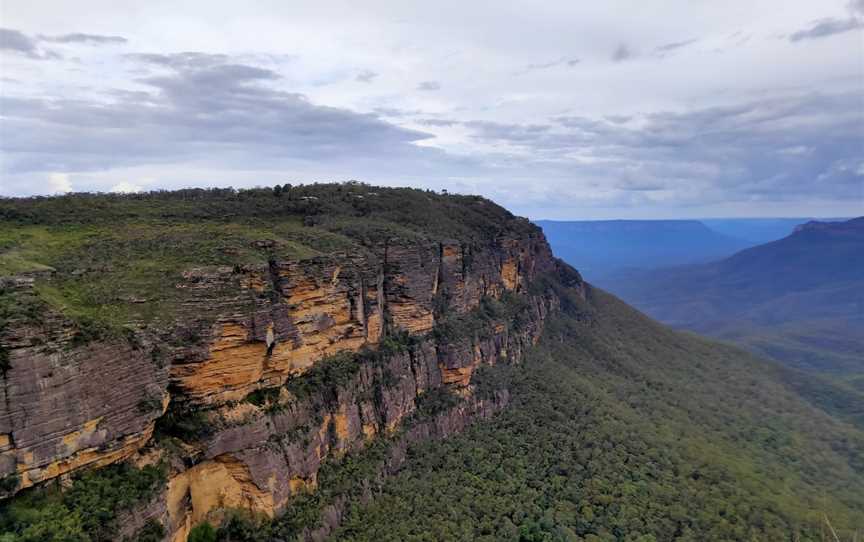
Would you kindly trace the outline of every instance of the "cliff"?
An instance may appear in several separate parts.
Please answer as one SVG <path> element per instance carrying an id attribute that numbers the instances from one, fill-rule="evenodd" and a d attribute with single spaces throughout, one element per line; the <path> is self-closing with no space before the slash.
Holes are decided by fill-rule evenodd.
<path id="1" fill-rule="evenodd" d="M 579 276 L 553 258 L 542 231 L 498 208 L 488 217 L 491 203 L 470 199 L 482 219 L 445 232 L 415 224 L 413 236 L 401 230 L 344 235 L 350 243 L 314 244 L 315 250 L 297 256 L 285 247 L 293 242 L 257 224 L 264 237 L 249 236 L 231 246 L 219 245 L 219 265 L 197 265 L 194 260 L 158 277 L 165 294 L 129 289 L 128 283 L 110 282 L 120 292 L 108 299 L 121 307 L 122 332 L 97 326 L 81 314 L 97 314 L 67 293 L 81 286 L 79 275 L 93 274 L 99 281 L 119 274 L 120 263 L 105 263 L 109 271 L 63 270 L 61 258 L 40 260 L 24 242 L 5 250 L 50 270 L 32 268 L 3 277 L 4 322 L 0 326 L 3 366 L 0 412 L 0 474 L 7 495 L 117 462 L 165 466 L 168 475 L 149 500 L 122 512 L 123 536 L 133 536 L 150 521 L 163 525 L 167 540 L 184 541 L 193 526 L 205 520 L 218 524 L 227 510 L 240 509 L 272 517 L 285 511 L 299 495 L 315 494 L 321 465 L 386 438 L 393 469 L 407 442 L 453 434 L 477 417 L 490 416 L 508 403 L 506 388 L 478 394 L 474 376 L 480 367 L 520 362 L 525 351 L 539 338 L 547 314 L 557 308 L 558 298 L 550 291 L 535 287 L 542 277 L 563 275 L 580 288 Z M 305 538 L 320 539 L 338 522 L 339 502 L 330 503 L 320 528 L 304 531 Z M 327 235 L 345 232 L 323 222 L 333 217 L 319 208 L 300 233 L 327 229 Z M 351 203 L 391 192 L 353 185 L 347 195 Z M 325 186 L 312 196 L 295 196 L 303 213 L 333 189 Z M 375 208 L 370 213 L 358 223 L 373 223 Z M 377 212 L 393 212 L 386 203 Z M 156 317 L 144 318 L 144 306 Z"/>

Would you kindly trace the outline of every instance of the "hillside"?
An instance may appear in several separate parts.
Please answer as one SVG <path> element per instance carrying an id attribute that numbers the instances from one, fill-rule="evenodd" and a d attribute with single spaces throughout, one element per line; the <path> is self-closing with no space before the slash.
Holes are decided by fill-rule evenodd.
<path id="1" fill-rule="evenodd" d="M 537 224 L 541 227 L 557 255 L 566 261 L 577 266 L 588 279 L 596 281 L 621 270 L 632 268 L 647 269 L 663 266 L 703 262 L 731 254 L 754 243 L 716 233 L 697 220 L 611 220 L 589 221 L 556 221 L 538 220 Z"/>
<path id="2" fill-rule="evenodd" d="M 821 539 L 825 513 L 845 540 L 864 525 L 864 464 L 864 416 L 856 399 L 830 382 L 810 379 L 727 346 L 669 330 L 583 281 L 579 273 L 553 256 L 540 229 L 483 198 L 347 184 L 248 190 L 193 190 L 131 195 L 76 195 L 0 201 L 0 352 L 2 387 L 0 413 L 0 539 L 4 542 L 368 540 L 582 540 Z"/>
<path id="3" fill-rule="evenodd" d="M 738 350 L 664 328 L 605 293 L 590 287 L 585 301 L 579 300 L 546 328 L 543 340 L 522 366 L 497 376 L 508 380 L 513 391 L 510 407 L 498 417 L 445 442 L 424 443 L 409 451 L 410 462 L 379 489 L 380 493 L 369 503 L 357 497 L 336 539 L 354 541 L 395 540 L 822 540 L 821 512 L 828 513 L 842 540 L 852 540 L 853 529 L 864 526 L 864 469 L 861 459 L 864 415 L 854 428 L 827 415 L 786 384 L 787 371 L 747 356 Z"/>
<path id="4" fill-rule="evenodd" d="M 671 325 L 734 341 L 799 368 L 839 374 L 858 375 L 864 373 L 864 266 L 864 217 L 836 223 L 810 222 L 800 226 L 790 235 L 780 240 L 744 250 L 730 257 L 713 263 L 624 274 L 605 284 L 609 289 L 655 318 Z"/>
<path id="5" fill-rule="evenodd" d="M 846 220 L 850 218 L 828 218 L 801 217 L 797 218 L 742 218 L 720 219 L 699 219 L 707 227 L 721 234 L 748 241 L 753 244 L 763 244 L 781 239 L 791 234 L 796 227 L 804 223 L 814 220 L 833 222 Z"/>

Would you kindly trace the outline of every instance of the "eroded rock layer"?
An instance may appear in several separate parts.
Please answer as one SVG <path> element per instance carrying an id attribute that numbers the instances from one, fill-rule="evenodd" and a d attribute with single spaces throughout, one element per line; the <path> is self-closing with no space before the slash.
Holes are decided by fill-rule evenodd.
<path id="1" fill-rule="evenodd" d="M 475 396 L 472 375 L 483 365 L 518 362 L 539 336 L 547 313 L 558 305 L 554 294 L 530 295 L 530 285 L 542 274 L 562 272 L 540 231 L 533 234 L 498 238 L 488 242 L 385 243 L 360 254 L 338 253 L 296 261 L 273 260 L 264 265 L 189 269 L 176 288 L 184 294 L 180 316 L 158 332 L 141 328 L 136 337 L 79 344 L 68 321 L 51 311 L 38 322 L 18 322 L 1 328 L 10 359 L 0 392 L 0 477 L 16 477 L 12 492 L 84 468 L 155 455 L 171 465 L 167 485 L 151 503 L 125 515 L 131 529 L 153 519 L 165 525 L 170 540 L 184 541 L 191 527 L 204 519 L 218 522 L 223 509 L 244 509 L 273 516 L 286 508 L 295 494 L 315 490 L 322 461 L 359 449 L 380 436 L 401 432 L 400 446 L 422 438 L 452 434 L 477 416 L 487 416 L 506 404 L 506 391 L 492 399 Z M 520 299 L 518 317 L 487 316 L 481 331 L 465 324 L 487 299 L 502 299 L 509 295 Z M 463 400 L 456 406 L 419 422 L 417 414 L 424 397 L 444 386 Z M 201 433 L 172 434 L 167 421 L 188 417 L 204 421 Z M 26 294 L 33 281 L 18 279 L 4 286 Z M 159 418 L 172 449 L 152 437 Z M 437 324 L 456 318 L 455 333 L 443 335 Z M 326 536 L 327 520 L 320 531 L 307 533 L 313 540 Z M 339 373 L 317 366 L 329 363 L 339 367 Z M 400 447 L 396 445 L 392 462 L 397 465 Z"/>
<path id="2" fill-rule="evenodd" d="M 82 344 L 70 322 L 55 311 L 44 309 L 37 319 L 6 323 L 4 339 L 9 358 L 0 389 L 0 476 L 15 478 L 19 489 L 64 475 L 80 468 L 106 465 L 129 457 L 148 441 L 154 429 L 155 420 L 163 414 L 168 402 L 168 366 L 153 360 L 146 346 L 127 340 Z M 22 297 L 31 296 L 32 280 L 5 281 L 2 287 Z"/>

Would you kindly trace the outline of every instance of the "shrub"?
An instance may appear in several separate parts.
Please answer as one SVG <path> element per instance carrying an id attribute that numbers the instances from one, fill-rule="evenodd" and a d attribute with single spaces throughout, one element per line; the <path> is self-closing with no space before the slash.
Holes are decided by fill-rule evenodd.
<path id="1" fill-rule="evenodd" d="M 429 418 L 455 407 L 459 403 L 460 399 L 447 386 L 442 386 L 425 392 L 416 399 L 417 407 L 417 414 L 419 418 Z"/>
<path id="2" fill-rule="evenodd" d="M 217 538 L 217 533 L 215 528 L 210 523 L 206 521 L 194 527 L 190 531 L 186 542 L 216 542 Z"/>
<path id="3" fill-rule="evenodd" d="M 271 387 L 269 388 L 262 388 L 252 391 L 245 397 L 245 401 L 250 403 L 256 406 L 261 407 L 267 404 L 275 403 L 278 400 L 280 389 L 279 387 Z"/>

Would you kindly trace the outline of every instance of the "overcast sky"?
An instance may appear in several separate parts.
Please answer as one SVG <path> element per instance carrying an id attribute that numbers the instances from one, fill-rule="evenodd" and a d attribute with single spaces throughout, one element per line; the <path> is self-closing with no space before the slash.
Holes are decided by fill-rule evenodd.
<path id="1" fill-rule="evenodd" d="M 406 185 L 481 194 L 531 218 L 652 218 L 754 216 L 850 216 L 864 213 L 864 0 L 579 1 L 260 1 L 1 0 L 0 11 L 0 196 L 82 191 L 122 191 L 193 186 L 249 186 L 350 179 L 385 185 Z"/>

